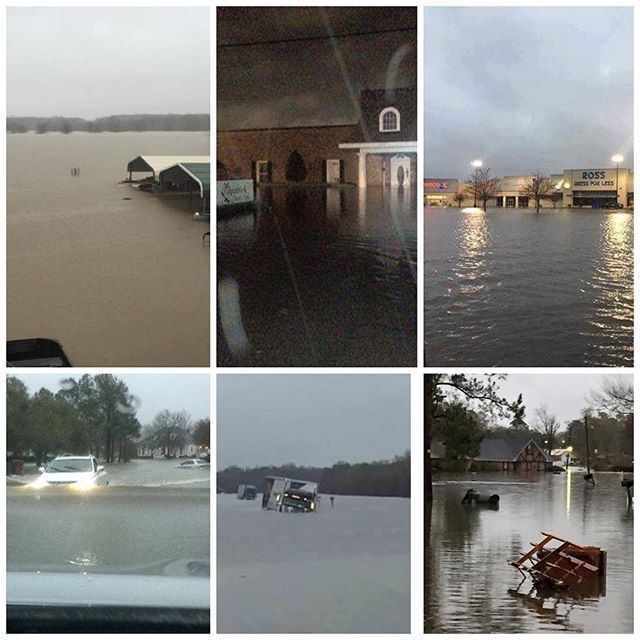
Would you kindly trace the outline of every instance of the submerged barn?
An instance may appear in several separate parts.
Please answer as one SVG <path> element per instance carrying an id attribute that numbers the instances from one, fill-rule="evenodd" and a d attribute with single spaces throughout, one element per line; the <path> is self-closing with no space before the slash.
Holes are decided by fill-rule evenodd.
<path id="1" fill-rule="evenodd" d="M 180 163 L 210 163 L 210 156 L 191 156 L 185 155 L 181 156 L 171 155 L 140 155 L 128 162 L 127 167 L 127 171 L 129 175 L 129 180 L 133 180 L 133 173 L 143 173 L 147 175 L 151 174 L 155 183 L 158 179 L 160 172 L 170 167 Z"/>

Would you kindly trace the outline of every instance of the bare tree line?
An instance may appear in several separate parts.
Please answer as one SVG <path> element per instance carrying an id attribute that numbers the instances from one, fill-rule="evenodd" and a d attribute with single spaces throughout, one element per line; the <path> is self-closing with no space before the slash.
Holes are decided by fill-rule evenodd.
<path id="1" fill-rule="evenodd" d="M 8 133 L 26 133 L 32 131 L 39 134 L 54 132 L 68 134 L 78 131 L 94 133 L 132 131 L 136 132 L 149 131 L 210 131 L 210 114 L 126 114 L 102 117 L 91 120 L 82 118 L 54 116 L 50 117 L 6 117 L 6 127 Z"/>

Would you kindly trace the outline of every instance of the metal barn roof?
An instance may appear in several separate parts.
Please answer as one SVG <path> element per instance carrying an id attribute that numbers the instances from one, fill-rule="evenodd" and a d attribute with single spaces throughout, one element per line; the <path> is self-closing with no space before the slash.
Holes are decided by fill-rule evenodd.
<path id="1" fill-rule="evenodd" d="M 130 161 L 127 165 L 127 172 L 153 172 L 156 179 L 161 171 L 179 163 L 210 163 L 210 156 L 178 156 L 164 155 L 160 156 L 150 155 L 141 155 Z"/>
<path id="2" fill-rule="evenodd" d="M 160 182 L 193 180 L 199 186 L 201 199 L 210 193 L 210 162 L 180 162 L 161 171 L 158 178 Z"/>

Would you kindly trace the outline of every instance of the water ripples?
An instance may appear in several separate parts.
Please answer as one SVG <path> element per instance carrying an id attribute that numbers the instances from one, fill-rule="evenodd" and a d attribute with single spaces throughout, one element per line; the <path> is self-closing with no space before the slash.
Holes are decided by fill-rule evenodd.
<path id="1" fill-rule="evenodd" d="M 426 208 L 425 213 L 425 363 L 432 366 L 629 366 L 632 362 L 633 330 L 633 215 L 621 212 L 558 210 L 543 216 L 520 210 L 490 210 L 486 213 L 463 214 L 455 210 Z"/>

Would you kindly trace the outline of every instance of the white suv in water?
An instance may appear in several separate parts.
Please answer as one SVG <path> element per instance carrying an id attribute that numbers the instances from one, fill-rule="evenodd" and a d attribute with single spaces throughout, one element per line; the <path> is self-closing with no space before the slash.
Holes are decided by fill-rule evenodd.
<path id="1" fill-rule="evenodd" d="M 65 456 L 57 457 L 45 467 L 40 467 L 41 475 L 30 486 L 34 488 L 41 488 L 49 486 L 70 486 L 80 489 L 88 489 L 100 485 L 108 484 L 104 467 L 100 465 L 94 456 Z"/>

